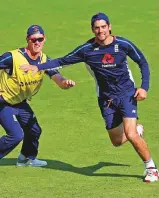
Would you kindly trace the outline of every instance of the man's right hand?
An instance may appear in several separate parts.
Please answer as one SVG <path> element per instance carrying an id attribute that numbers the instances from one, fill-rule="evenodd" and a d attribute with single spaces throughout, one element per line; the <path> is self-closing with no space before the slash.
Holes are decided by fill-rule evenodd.
<path id="1" fill-rule="evenodd" d="M 26 65 L 21 65 L 20 68 L 24 73 L 28 72 L 29 70 L 32 71 L 33 77 L 38 71 L 38 67 L 34 65 L 28 65 L 24 64 Z"/>

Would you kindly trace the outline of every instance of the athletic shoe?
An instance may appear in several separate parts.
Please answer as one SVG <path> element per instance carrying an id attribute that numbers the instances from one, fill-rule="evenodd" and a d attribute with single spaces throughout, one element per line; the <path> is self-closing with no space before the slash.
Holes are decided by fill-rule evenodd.
<path id="1" fill-rule="evenodd" d="M 23 166 L 28 166 L 37 167 L 46 166 L 47 164 L 47 162 L 42 160 L 36 159 L 33 160 L 33 159 L 26 158 L 24 155 L 20 154 L 18 157 L 17 161 L 16 166 L 20 167 Z"/>
<path id="2" fill-rule="evenodd" d="M 143 180 L 145 182 L 154 182 L 159 180 L 159 174 L 158 169 L 154 168 L 148 168 L 145 170 L 144 176 L 145 174 L 145 176 Z"/>

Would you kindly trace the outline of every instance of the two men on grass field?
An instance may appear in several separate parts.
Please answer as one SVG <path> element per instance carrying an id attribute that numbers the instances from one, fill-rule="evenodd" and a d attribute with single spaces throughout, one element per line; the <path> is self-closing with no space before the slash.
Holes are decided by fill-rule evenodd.
<path id="1" fill-rule="evenodd" d="M 23 71 L 19 69 L 20 65 L 25 64 L 35 64 L 44 63 L 51 60 L 41 51 L 45 42 L 45 37 L 44 30 L 39 25 L 33 25 L 28 28 L 26 40 L 27 40 L 27 47 L 21 48 L 4 53 L 0 58 L 0 71 L 1 69 L 0 78 L 0 123 L 3 128 L 8 133 L 0 138 L 0 159 L 2 158 L 10 152 L 23 140 L 22 149 L 17 161 L 17 166 L 43 166 L 48 165 L 46 161 L 36 159 L 37 153 L 38 155 L 39 140 L 41 133 L 41 129 L 35 115 L 27 101 L 31 100 L 32 96 L 36 94 L 39 90 L 42 84 L 43 80 L 45 74 L 49 76 L 59 87 L 63 89 L 67 89 L 74 86 L 75 82 L 71 80 L 64 78 L 57 70 L 51 71 L 40 71 L 33 77 L 31 71 L 24 75 Z"/>
<path id="2" fill-rule="evenodd" d="M 145 141 L 137 132 L 137 102 L 146 99 L 149 86 L 149 66 L 143 54 L 133 43 L 126 39 L 118 36 L 111 35 L 111 25 L 108 17 L 103 13 L 98 13 L 91 18 L 91 26 L 94 37 L 85 43 L 79 46 L 74 50 L 68 54 L 60 58 L 55 59 L 42 64 L 22 65 L 21 69 L 26 72 L 31 69 L 34 74 L 49 68 L 50 70 L 60 68 L 65 65 L 65 66 L 81 62 L 85 62 L 88 70 L 94 78 L 97 86 L 98 103 L 108 131 L 112 144 L 116 146 L 121 145 L 127 141 L 129 141 L 145 164 L 145 173 L 144 182 L 153 182 L 158 180 L 158 171 L 151 157 L 149 150 Z M 136 88 L 130 71 L 128 66 L 127 57 L 128 55 L 133 61 L 137 63 L 140 69 L 142 77 L 141 88 Z"/>

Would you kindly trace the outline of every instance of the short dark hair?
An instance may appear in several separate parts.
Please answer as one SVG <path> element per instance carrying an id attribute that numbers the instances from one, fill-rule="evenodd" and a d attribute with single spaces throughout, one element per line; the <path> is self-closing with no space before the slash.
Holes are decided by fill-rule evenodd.
<path id="1" fill-rule="evenodd" d="M 93 28 L 95 21 L 100 20 L 105 20 L 109 26 L 110 22 L 110 21 L 108 17 L 108 16 L 103 13 L 98 13 L 94 15 L 93 15 L 91 19 L 91 25 Z"/>

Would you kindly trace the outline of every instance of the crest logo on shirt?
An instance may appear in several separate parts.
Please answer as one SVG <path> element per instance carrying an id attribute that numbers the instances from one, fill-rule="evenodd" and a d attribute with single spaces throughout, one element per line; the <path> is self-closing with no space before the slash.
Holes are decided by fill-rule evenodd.
<path id="1" fill-rule="evenodd" d="M 99 50 L 99 48 L 94 48 L 94 52 L 95 51 Z"/>
<path id="2" fill-rule="evenodd" d="M 118 44 L 115 44 L 114 46 L 114 50 L 115 52 L 119 52 L 119 48 Z"/>
<path id="3" fill-rule="evenodd" d="M 110 64 L 114 63 L 114 58 L 111 54 L 107 53 L 105 54 L 104 55 L 104 56 L 102 60 L 102 63 L 105 64 Z"/>

